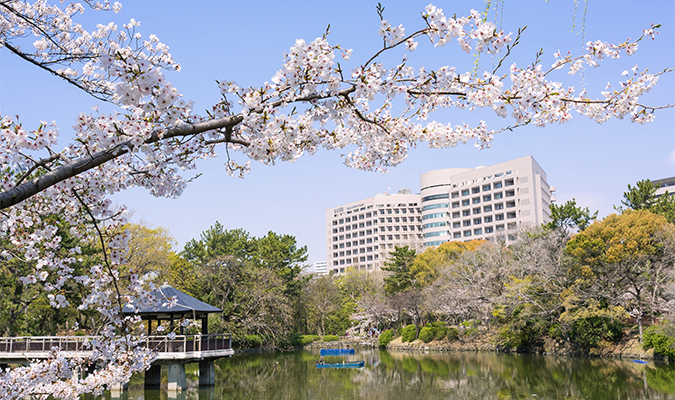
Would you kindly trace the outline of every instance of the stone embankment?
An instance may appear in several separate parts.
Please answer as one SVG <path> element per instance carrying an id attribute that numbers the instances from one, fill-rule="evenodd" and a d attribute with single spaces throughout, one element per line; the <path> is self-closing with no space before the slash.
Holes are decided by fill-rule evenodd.
<path id="1" fill-rule="evenodd" d="M 304 346 L 305 349 L 314 349 L 337 348 L 375 348 L 379 347 L 378 339 L 374 338 L 355 338 L 351 339 L 343 339 L 338 341 L 324 342 L 314 342 L 308 345 Z"/>
<path id="2" fill-rule="evenodd" d="M 564 341 L 549 339 L 537 346 L 519 349 L 505 348 L 497 344 L 499 340 L 495 334 L 487 332 L 471 339 L 450 341 L 444 340 L 425 343 L 420 340 L 406 343 L 402 342 L 400 336 L 387 345 L 387 350 L 398 351 L 423 352 L 492 352 L 515 353 L 515 352 L 536 354 L 564 356 L 599 357 L 614 358 L 647 359 L 654 359 L 653 349 L 644 350 L 639 342 L 637 336 L 628 336 L 616 344 L 602 343 L 595 349 L 585 350 L 577 348 Z M 379 344 L 377 338 L 353 338 L 343 339 L 339 341 L 327 342 L 315 342 L 305 346 L 304 349 L 338 348 L 378 348 Z"/>
<path id="3" fill-rule="evenodd" d="M 604 357 L 611 358 L 654 359 L 653 349 L 647 350 L 643 349 L 637 337 L 628 337 L 616 344 L 602 343 L 596 348 L 589 350 L 578 349 L 566 342 L 550 339 L 538 346 L 533 346 L 516 350 L 499 346 L 497 336 L 486 334 L 481 336 L 467 340 L 445 341 L 432 341 L 428 343 L 417 340 L 407 343 L 403 343 L 400 337 L 395 339 L 387 346 L 387 350 L 421 352 L 500 352 L 509 353 L 516 352 L 548 355 L 569 356 Z"/>

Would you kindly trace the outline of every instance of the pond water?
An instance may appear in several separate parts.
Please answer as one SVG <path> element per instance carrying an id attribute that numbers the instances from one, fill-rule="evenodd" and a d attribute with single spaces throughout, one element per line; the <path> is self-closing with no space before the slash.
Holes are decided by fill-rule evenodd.
<path id="1" fill-rule="evenodd" d="M 422 400 L 433 399 L 507 399 L 528 398 L 551 399 L 675 399 L 675 365 L 650 362 L 645 365 L 626 360 L 617 360 L 486 353 L 408 353 L 357 349 L 355 355 L 339 357 L 324 357 L 324 362 L 340 362 L 344 360 L 365 360 L 365 367 L 358 369 L 317 369 L 314 364 L 321 358 L 318 350 L 236 355 L 231 358 L 219 360 L 216 364 L 216 386 L 206 390 L 198 390 L 198 369 L 196 363 L 187 367 L 188 390 L 176 396 L 169 395 L 166 390 L 144 391 L 142 375 L 135 377 L 121 398 L 144 400 L 187 399 L 211 400 L 216 399 L 388 399 Z"/>

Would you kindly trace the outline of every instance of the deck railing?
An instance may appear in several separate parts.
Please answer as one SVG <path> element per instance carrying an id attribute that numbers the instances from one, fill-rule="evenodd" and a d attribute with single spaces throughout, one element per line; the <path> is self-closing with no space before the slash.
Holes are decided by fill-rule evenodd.
<path id="1" fill-rule="evenodd" d="M 32 353 L 48 353 L 53 349 L 66 352 L 86 352 L 91 351 L 91 345 L 94 340 L 102 338 L 99 336 L 42 336 L 38 337 L 0 337 L 0 358 L 3 354 L 24 354 L 28 356 Z M 154 350 L 160 353 L 185 353 L 224 350 L 231 349 L 231 336 L 227 334 L 215 334 L 203 335 L 177 335 L 171 339 L 167 336 L 147 336 L 140 345 Z"/>

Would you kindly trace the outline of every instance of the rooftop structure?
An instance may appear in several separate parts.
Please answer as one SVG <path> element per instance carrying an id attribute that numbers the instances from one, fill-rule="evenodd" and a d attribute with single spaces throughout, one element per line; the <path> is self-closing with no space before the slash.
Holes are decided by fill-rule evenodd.
<path id="1" fill-rule="evenodd" d="M 667 192 L 671 194 L 675 194 L 675 176 L 673 177 L 650 181 L 655 185 L 656 189 L 655 196 L 661 196 Z"/>

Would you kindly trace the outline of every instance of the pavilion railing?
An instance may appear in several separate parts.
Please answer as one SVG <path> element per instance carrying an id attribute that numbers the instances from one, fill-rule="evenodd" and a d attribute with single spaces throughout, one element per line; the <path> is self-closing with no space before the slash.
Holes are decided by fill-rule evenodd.
<path id="1" fill-rule="evenodd" d="M 0 337 L 0 353 L 28 354 L 33 353 L 47 353 L 54 349 L 67 352 L 84 352 L 91 351 L 92 341 L 102 338 L 98 336 L 39 336 L 37 337 Z M 140 345 L 154 350 L 160 353 L 181 353 L 226 350 L 231 348 L 231 334 L 215 334 L 201 335 L 177 335 L 172 338 L 165 336 L 146 336 L 144 341 Z"/>

